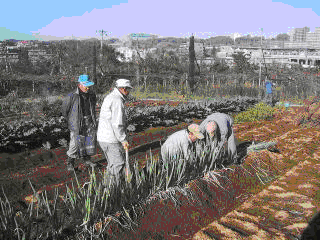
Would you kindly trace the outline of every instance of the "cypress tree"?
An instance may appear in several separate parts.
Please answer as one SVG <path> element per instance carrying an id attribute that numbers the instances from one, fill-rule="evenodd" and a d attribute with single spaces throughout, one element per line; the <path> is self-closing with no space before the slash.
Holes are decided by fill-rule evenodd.
<path id="1" fill-rule="evenodd" d="M 195 64 L 194 62 L 195 58 L 194 41 L 194 36 L 192 36 L 190 37 L 189 54 L 189 82 L 190 88 L 193 94 L 194 90 L 195 83 L 194 82 L 195 68 Z"/>

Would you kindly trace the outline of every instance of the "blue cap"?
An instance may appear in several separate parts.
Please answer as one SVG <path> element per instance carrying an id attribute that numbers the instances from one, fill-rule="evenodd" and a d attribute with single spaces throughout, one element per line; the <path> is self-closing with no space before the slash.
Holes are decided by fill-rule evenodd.
<path id="1" fill-rule="evenodd" d="M 78 81 L 78 82 L 87 87 L 90 86 L 94 85 L 94 82 L 92 82 L 89 80 L 89 76 L 87 75 L 80 75 Z"/>

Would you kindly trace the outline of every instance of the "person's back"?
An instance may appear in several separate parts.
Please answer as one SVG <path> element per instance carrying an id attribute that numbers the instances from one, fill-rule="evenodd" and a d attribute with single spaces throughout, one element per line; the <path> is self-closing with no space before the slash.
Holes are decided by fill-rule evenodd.
<path id="1" fill-rule="evenodd" d="M 230 116 L 226 114 L 217 112 L 207 116 L 207 117 L 200 125 L 200 131 L 203 133 L 207 132 L 206 131 L 206 126 L 209 122 L 214 121 L 217 123 L 219 130 L 221 136 L 219 136 L 219 140 L 221 140 L 223 137 L 224 136 L 228 137 L 230 127 L 232 127 L 234 123 L 234 119 Z"/>
<path id="2" fill-rule="evenodd" d="M 269 105 L 273 106 L 273 92 L 272 94 L 273 90 L 272 92 L 273 85 L 270 81 L 266 81 L 265 85 L 266 87 L 266 100 Z"/>
<path id="3" fill-rule="evenodd" d="M 173 159 L 185 158 L 189 156 L 187 152 L 188 148 L 191 143 L 188 138 L 188 135 L 187 130 L 181 130 L 179 131 L 174 133 L 168 137 L 168 138 L 162 146 L 161 149 L 161 154 L 163 161 L 166 160 L 170 161 Z"/>
<path id="4" fill-rule="evenodd" d="M 237 155 L 234 133 L 233 129 L 234 121 L 233 117 L 229 115 L 222 113 L 217 112 L 208 116 L 200 125 L 200 130 L 203 134 L 207 133 L 207 137 L 210 142 L 214 143 L 215 138 L 219 143 L 224 143 L 225 148 L 227 151 L 227 155 L 229 160 L 235 162 Z M 212 133 L 211 135 L 209 134 Z"/>
<path id="5" fill-rule="evenodd" d="M 193 144 L 197 139 L 202 139 L 204 138 L 203 134 L 201 134 L 199 130 L 199 126 L 196 124 L 190 124 L 187 129 L 178 131 L 169 136 L 168 138 L 162 146 L 161 149 L 161 154 L 163 162 L 169 161 L 171 162 L 176 161 L 180 159 L 188 160 L 190 156 L 192 150 Z"/>

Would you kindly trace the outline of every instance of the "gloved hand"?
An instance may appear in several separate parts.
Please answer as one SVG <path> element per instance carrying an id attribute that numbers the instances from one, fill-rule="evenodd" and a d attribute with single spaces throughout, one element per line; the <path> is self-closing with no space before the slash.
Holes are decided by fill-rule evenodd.
<path id="1" fill-rule="evenodd" d="M 125 151 L 128 151 L 129 149 L 129 145 L 128 141 L 124 141 L 123 140 L 122 145 Z"/>

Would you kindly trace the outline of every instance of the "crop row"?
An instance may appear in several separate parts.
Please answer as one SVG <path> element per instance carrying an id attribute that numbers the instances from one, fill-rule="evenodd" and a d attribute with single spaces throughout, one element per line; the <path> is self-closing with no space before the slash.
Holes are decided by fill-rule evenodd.
<path id="1" fill-rule="evenodd" d="M 188 123 L 193 121 L 193 119 L 204 119 L 210 114 L 214 112 L 231 113 L 237 113 L 245 110 L 249 107 L 257 103 L 259 101 L 255 98 L 244 97 L 240 98 L 236 98 L 227 100 L 212 100 L 210 101 L 181 103 L 176 106 L 171 105 L 151 106 L 145 106 L 129 107 L 127 111 L 128 111 L 129 127 L 129 131 L 134 132 L 138 132 L 142 131 L 147 128 L 152 127 L 163 126 L 167 127 L 175 125 L 181 122 L 186 122 Z"/>
<path id="2" fill-rule="evenodd" d="M 257 103 L 257 99 L 245 97 L 243 98 L 216 101 L 180 103 L 175 106 L 168 104 L 156 106 L 145 105 L 128 106 L 126 110 L 128 115 L 128 131 L 131 133 L 137 133 L 142 131 L 151 127 L 163 126 L 167 127 L 175 125 L 181 122 L 192 122 L 193 118 L 198 119 L 202 119 L 213 112 L 234 113 L 246 110 L 250 106 Z M 43 144 L 48 142 L 52 145 L 58 145 L 61 140 L 69 140 L 69 133 L 66 120 L 62 117 L 49 117 L 43 116 L 27 120 L 18 120 L 0 123 L 0 151 L 11 151 L 15 152 L 24 148 L 33 149 L 39 147 Z"/>

